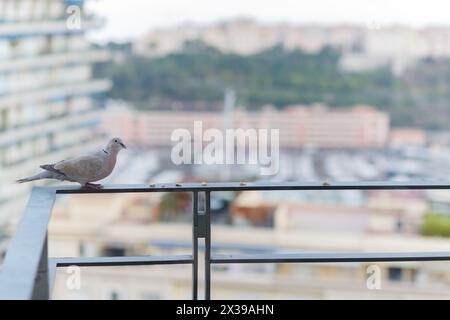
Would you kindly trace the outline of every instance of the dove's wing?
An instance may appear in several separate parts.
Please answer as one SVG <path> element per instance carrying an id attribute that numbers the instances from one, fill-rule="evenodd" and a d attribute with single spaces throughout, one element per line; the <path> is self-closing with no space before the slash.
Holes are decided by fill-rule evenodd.
<path id="1" fill-rule="evenodd" d="M 61 172 L 68 177 L 76 181 L 95 181 L 97 177 L 101 176 L 103 171 L 104 163 L 104 159 L 100 156 L 95 154 L 93 155 L 86 155 L 77 157 L 69 160 L 65 160 L 57 163 L 54 166 L 55 169 Z"/>

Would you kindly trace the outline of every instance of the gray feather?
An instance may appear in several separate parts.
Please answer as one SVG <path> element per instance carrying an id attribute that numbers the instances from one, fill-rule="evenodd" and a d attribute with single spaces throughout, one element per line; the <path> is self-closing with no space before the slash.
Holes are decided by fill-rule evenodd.
<path id="1" fill-rule="evenodd" d="M 34 175 L 17 180 L 18 183 L 22 183 L 27 182 L 44 179 L 48 179 L 65 180 L 65 179 L 64 175 L 53 172 L 48 171 L 44 171 Z"/>

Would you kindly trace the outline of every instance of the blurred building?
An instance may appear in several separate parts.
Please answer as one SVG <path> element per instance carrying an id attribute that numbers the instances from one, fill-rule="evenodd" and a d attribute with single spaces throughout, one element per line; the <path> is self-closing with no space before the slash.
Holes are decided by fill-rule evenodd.
<path id="1" fill-rule="evenodd" d="M 362 28 L 342 25 L 330 28 L 322 26 L 311 25 L 295 26 L 283 24 L 260 24 L 250 19 L 242 18 L 207 26 L 183 25 L 175 28 L 157 29 L 136 40 L 133 47 L 135 53 L 150 57 L 157 57 L 182 50 L 186 44 L 195 41 L 199 41 L 225 52 L 246 55 L 254 54 L 277 45 L 281 45 L 289 50 L 296 49 L 301 49 L 306 52 L 314 53 L 319 51 L 328 45 L 347 50 L 351 50 L 358 42 L 363 32 Z"/>
<path id="2" fill-rule="evenodd" d="M 247 111 L 239 109 L 232 115 L 232 120 L 225 123 L 223 114 L 218 112 L 170 111 L 133 111 L 126 108 L 110 108 L 104 115 L 102 119 L 102 129 L 109 134 L 119 135 L 132 144 L 153 147 L 166 147 L 172 145 L 171 137 L 173 130 L 182 128 L 189 130 L 193 137 L 194 121 L 202 121 L 203 131 L 209 128 L 216 128 L 220 130 L 233 128 L 250 129 L 280 129 L 280 148 L 300 148 L 309 146 L 325 148 L 380 148 L 385 146 L 388 141 L 390 127 L 388 114 L 366 106 L 359 106 L 351 108 L 339 108 L 329 109 L 321 105 L 297 106 L 287 107 L 281 111 L 273 108 L 264 108 L 260 111 Z"/>
<path id="3" fill-rule="evenodd" d="M 404 211 L 392 209 L 382 209 L 370 208 L 366 206 L 351 206 L 339 203 L 317 203 L 294 200 L 289 201 L 285 199 L 276 201 L 265 199 L 266 193 L 250 192 L 242 192 L 236 200 L 231 209 L 231 215 L 235 224 L 241 224 L 259 226 L 263 226 L 272 225 L 274 228 L 299 232 L 307 232 L 312 230 L 323 232 L 346 232 L 355 234 L 376 233 L 393 233 L 402 231 L 400 226 L 407 223 L 407 217 Z"/>
<path id="4" fill-rule="evenodd" d="M 310 53 L 315 53 L 328 46 L 338 49 L 343 55 L 341 65 L 345 70 L 359 71 L 381 67 L 389 67 L 395 72 L 400 73 L 419 59 L 430 57 L 436 58 L 445 57 L 450 57 L 450 29 L 443 27 L 430 27 L 417 29 L 400 26 L 383 26 L 379 28 L 372 28 L 361 25 L 338 25 L 330 26 L 308 25 L 262 24 L 249 19 L 238 19 L 207 26 L 185 25 L 179 27 L 155 30 L 136 40 L 133 47 L 135 53 L 149 57 L 156 57 L 183 50 L 186 44 L 195 41 L 200 41 L 221 51 L 244 55 L 254 54 L 277 45 L 281 45 L 288 50 L 298 49 Z"/>
<path id="5" fill-rule="evenodd" d="M 101 103 L 101 96 L 110 86 L 109 80 L 93 79 L 91 67 L 93 63 L 108 59 L 108 53 L 92 49 L 85 38 L 85 31 L 100 26 L 100 22 L 83 11 L 84 0 L 0 0 L 0 201 L 1 207 L 0 222 L 4 222 L 10 215 L 18 211 L 15 207 L 15 203 L 26 203 L 20 197 L 27 194 L 32 184 L 17 185 L 13 182 L 17 179 L 35 172 L 40 164 L 49 163 L 75 155 L 104 143 L 93 130 L 98 125 Z M 74 5 L 80 14 L 80 26 L 68 24 L 69 15 L 66 11 L 69 5 Z M 76 10 L 71 14 L 79 14 Z"/>
<path id="6" fill-rule="evenodd" d="M 402 229 L 408 228 L 418 230 L 422 222 L 423 216 L 430 208 L 429 198 L 423 190 L 370 190 L 368 193 L 368 198 L 367 207 L 369 208 L 381 210 L 393 210 L 403 212 L 402 218 L 396 226 Z"/>
<path id="7" fill-rule="evenodd" d="M 417 29 L 400 26 L 392 26 L 390 27 L 383 27 L 377 30 L 367 30 L 361 39 L 358 51 L 345 54 L 343 58 L 342 65 L 345 69 L 357 71 L 367 69 L 383 66 L 388 66 L 397 74 L 401 73 L 420 59 L 427 58 L 437 58 L 450 57 L 450 29 L 447 27 L 430 27 Z"/>
<path id="8" fill-rule="evenodd" d="M 318 264 L 284 264 L 214 265 L 212 269 L 213 298 L 224 299 L 449 299 L 448 286 L 450 282 L 450 274 L 445 262 L 389 262 L 376 264 L 381 270 L 381 290 L 370 290 L 366 285 L 368 263 Z M 450 241 L 444 238 L 430 238 L 411 233 L 405 233 L 395 227 L 398 214 L 395 210 L 380 210 L 385 212 L 379 215 L 373 210 L 359 208 L 336 212 L 334 207 L 306 206 L 300 210 L 284 209 L 291 206 L 279 201 L 277 210 L 273 211 L 275 223 L 271 226 L 257 227 L 253 223 L 234 225 L 212 225 L 213 253 L 332 252 L 445 251 Z M 154 209 L 160 201 L 158 194 L 144 194 L 118 195 L 80 196 L 67 197 L 57 205 L 49 229 L 49 255 L 54 256 L 98 256 L 188 254 L 191 249 L 191 237 L 190 212 L 179 212 L 186 217 L 186 223 L 166 223 L 154 219 Z M 81 268 L 81 288 L 73 289 L 67 286 L 67 280 L 72 274 L 63 268 L 58 271 L 53 296 L 58 299 L 189 299 L 191 290 L 191 268 L 187 266 L 147 266 L 139 267 Z M 248 192 L 235 204 L 241 209 L 246 207 L 256 212 L 259 205 L 263 216 L 268 207 L 265 197 L 247 197 L 252 192 Z M 322 216 L 328 210 L 328 217 Z M 318 212 L 322 218 L 318 222 Z M 351 216 L 357 220 L 352 222 Z"/>
<path id="9" fill-rule="evenodd" d="M 366 191 L 356 190 L 348 191 L 330 191 L 326 192 L 304 191 L 302 193 L 286 191 L 280 192 L 275 191 L 241 192 L 232 205 L 230 212 L 233 223 L 237 225 L 272 226 L 278 229 L 289 230 L 301 232 L 314 230 L 324 232 L 348 232 L 356 235 L 369 233 L 384 234 L 395 233 L 414 234 L 419 232 L 424 214 L 429 210 L 429 204 L 425 193 L 420 190 L 370 190 Z"/>
<path id="10" fill-rule="evenodd" d="M 428 140 L 427 134 L 425 130 L 417 128 L 397 128 L 391 130 L 390 137 L 390 145 L 394 147 L 414 146 L 421 147 L 425 146 L 427 144 Z"/>
<path id="11" fill-rule="evenodd" d="M 430 211 L 434 213 L 443 214 L 450 216 L 450 192 L 447 190 L 428 190 L 427 192 L 427 196 L 430 203 Z"/>

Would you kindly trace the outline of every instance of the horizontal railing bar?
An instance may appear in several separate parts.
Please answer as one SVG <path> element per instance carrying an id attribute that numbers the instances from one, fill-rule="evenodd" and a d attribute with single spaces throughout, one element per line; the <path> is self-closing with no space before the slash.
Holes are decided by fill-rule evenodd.
<path id="1" fill-rule="evenodd" d="M 126 193 L 149 192 L 162 192 L 217 191 L 250 191 L 267 190 L 271 191 L 282 190 L 375 190 L 404 189 L 450 189 L 450 182 L 440 183 L 423 183 L 401 182 L 364 182 L 360 183 L 356 182 L 340 183 L 331 182 L 323 183 L 300 183 L 294 182 L 272 183 L 238 183 L 225 183 L 219 182 L 217 183 L 187 183 L 179 184 L 171 183 L 163 184 L 163 183 L 150 186 L 144 184 L 134 185 L 105 185 L 102 189 L 96 190 L 81 188 L 77 186 L 60 186 L 54 187 L 56 193 L 61 194 L 105 193 Z"/>
<path id="2" fill-rule="evenodd" d="M 450 252 L 410 252 L 390 253 L 316 253 L 262 254 L 228 255 L 213 255 L 210 262 L 220 264 L 227 263 L 332 263 L 355 262 L 391 262 L 414 261 L 446 261 L 450 260 Z"/>
<path id="3" fill-rule="evenodd" d="M 237 242 L 230 242 L 232 243 L 224 242 L 220 242 L 222 243 L 211 244 L 211 248 L 215 250 L 235 250 L 240 252 L 253 253 L 271 253 L 276 252 L 280 250 L 278 246 L 260 245 L 254 245 L 252 244 L 248 245 L 240 244 Z M 165 249 L 182 248 L 191 248 L 192 244 L 190 242 L 181 240 L 174 241 L 162 240 L 149 241 L 149 245 L 159 248 Z M 204 250 L 205 245 L 203 243 L 199 243 L 198 246 L 199 250 Z"/>
<path id="4" fill-rule="evenodd" d="M 192 255 L 172 255 L 170 256 L 137 256 L 115 257 L 73 257 L 51 258 L 51 260 L 55 261 L 57 267 L 67 267 L 72 266 L 89 267 L 122 266 L 154 265 L 181 264 L 191 264 L 193 260 Z"/>

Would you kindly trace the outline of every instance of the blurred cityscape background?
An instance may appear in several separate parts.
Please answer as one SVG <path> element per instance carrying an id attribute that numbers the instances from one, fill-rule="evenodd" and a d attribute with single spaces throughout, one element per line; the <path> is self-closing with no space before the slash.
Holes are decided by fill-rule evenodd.
<path id="1" fill-rule="evenodd" d="M 361 1 L 345 0 L 339 10 L 332 1 L 321 0 L 303 7 L 292 1 L 250 2 L 240 8 L 238 1 L 231 1 L 220 15 L 220 5 L 203 1 L 187 6 L 179 1 L 162 1 L 0 0 L 0 251 L 4 253 L 33 185 L 15 184 L 14 180 L 36 172 L 40 164 L 50 163 L 104 146 L 110 136 L 120 136 L 130 149 L 120 154 L 115 172 L 102 183 L 160 183 L 216 181 L 394 181 L 435 182 L 450 181 L 450 24 L 441 16 L 450 6 L 444 1 L 406 1 L 369 7 Z M 212 248 L 215 253 L 431 251 L 449 251 L 450 243 L 450 191 L 373 191 L 246 192 L 212 194 Z M 49 230 L 49 256 L 110 256 L 190 253 L 192 204 L 188 193 L 58 196 Z M 450 266 L 444 262 L 417 262 L 413 263 L 379 263 L 382 287 L 374 291 L 366 286 L 368 264 L 214 265 L 212 274 L 214 299 L 383 299 L 450 298 Z M 260 176 L 258 165 L 174 165 L 171 160 L 171 133 L 180 127 L 192 131 L 195 120 L 202 120 L 204 128 L 280 129 L 280 171 L 274 176 Z M 82 287 L 78 290 L 67 289 L 65 268 L 58 270 L 53 299 L 190 299 L 191 271 L 189 266 L 152 266 L 148 267 L 82 268 Z"/>

